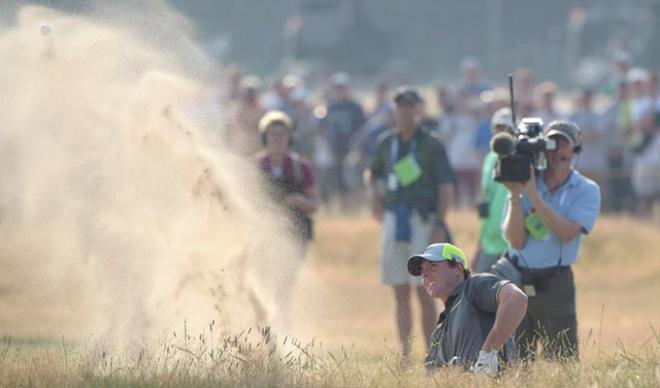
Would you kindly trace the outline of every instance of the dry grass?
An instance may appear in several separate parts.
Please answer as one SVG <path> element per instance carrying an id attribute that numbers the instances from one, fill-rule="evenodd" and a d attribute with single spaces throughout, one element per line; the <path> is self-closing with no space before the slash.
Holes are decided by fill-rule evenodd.
<path id="1" fill-rule="evenodd" d="M 249 341 L 247 335 L 238 335 L 213 344 L 200 339 L 182 339 L 132 355 L 88 354 L 75 351 L 67 344 L 46 346 L 14 345 L 5 340 L 0 346 L 0 380 L 3 386 L 96 386 L 119 387 L 131 386 L 160 387 L 274 386 L 299 387 L 324 386 L 363 386 L 374 387 L 389 386 L 496 387 L 502 385 L 520 387 L 657 387 L 660 382 L 659 338 L 655 338 L 655 350 L 635 353 L 621 349 L 611 355 L 603 354 L 581 363 L 551 363 L 540 361 L 532 365 L 508 369 L 495 379 L 473 375 L 458 369 L 443 369 L 430 376 L 420 365 L 404 371 L 399 368 L 394 357 L 365 358 L 361 353 L 344 349 L 329 351 L 315 343 L 304 345 L 289 338 L 277 339 L 264 335 L 256 342 Z M 286 350 L 275 351 L 278 346 Z"/>
<path id="2" fill-rule="evenodd" d="M 139 353 L 98 353 L 56 338 L 35 339 L 29 336 L 4 340 L 0 345 L 0 381 L 3 386 L 342 386 L 407 386 L 430 385 L 459 387 L 478 386 L 562 387 L 569 386 L 617 387 L 660 386 L 660 278 L 660 228 L 656 225 L 618 217 L 601 217 L 592 235 L 585 240 L 576 272 L 582 361 L 578 363 L 554 364 L 543 362 L 507 371 L 497 380 L 483 379 L 455 370 L 444 370 L 429 378 L 419 364 L 405 372 L 397 367 L 393 299 L 390 289 L 379 284 L 377 267 L 378 245 L 378 226 L 364 214 L 353 218 L 325 216 L 318 222 L 318 237 L 302 269 L 294 301 L 297 339 L 272 337 L 258 329 L 216 341 L 186 335 L 168 338 L 162 345 L 154 343 Z M 470 213 L 455 213 L 450 217 L 459 243 L 470 253 L 475 245 L 476 218 Z M 422 338 L 415 337 L 414 358 L 419 361 L 423 354 Z M 2 330 L 20 332 L 20 328 L 4 326 Z M 4 324 L 22 324 L 6 318 Z"/>
<path id="3" fill-rule="evenodd" d="M 578 316 L 582 353 L 586 358 L 601 350 L 610 351 L 618 349 L 621 343 L 632 349 L 638 349 L 653 338 L 653 328 L 660 330 L 660 225 L 648 223 L 625 217 L 602 216 L 598 221 L 592 235 L 586 237 L 575 270 L 578 294 Z M 396 348 L 393 308 L 393 298 L 389 289 L 379 284 L 377 266 L 379 231 L 376 223 L 365 216 L 354 219 L 330 218 L 319 222 L 319 236 L 312 251 L 312 258 L 307 265 L 308 280 L 303 276 L 300 287 L 306 291 L 299 294 L 299 305 L 322 299 L 329 309 L 314 323 L 327 341 L 380 347 L 384 344 L 392 348 Z M 468 211 L 451 214 L 450 223 L 454 229 L 457 242 L 469 255 L 476 249 L 476 216 Z M 422 341 L 417 337 L 417 350 L 421 356 Z M 324 299 L 305 297 L 311 291 Z"/>

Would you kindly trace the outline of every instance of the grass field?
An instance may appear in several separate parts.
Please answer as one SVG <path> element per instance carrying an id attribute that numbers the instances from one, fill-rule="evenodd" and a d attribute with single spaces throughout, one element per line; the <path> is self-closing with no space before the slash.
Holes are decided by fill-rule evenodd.
<path id="1" fill-rule="evenodd" d="M 269 332 L 267 320 L 255 326 L 255 299 L 273 316 L 287 309 L 274 309 L 294 259 L 294 248 L 283 236 L 284 227 L 257 182 L 252 163 L 226 153 L 214 133 L 227 118 L 207 111 L 209 123 L 197 126 L 189 115 L 203 115 L 217 95 L 217 66 L 194 42 L 193 25 L 154 0 L 135 17 L 127 17 L 126 2 L 98 2 L 100 15 L 77 9 L 70 14 L 41 7 L 26 7 L 6 18 L 9 25 L 0 32 L 0 55 L 3 61 L 0 83 L 1 126 L 0 165 L 0 387 L 31 386 L 159 386 L 417 386 L 616 387 L 660 387 L 660 226 L 626 218 L 602 217 L 584 244 L 576 272 L 582 357 L 580 363 L 550 364 L 543 361 L 505 371 L 497 381 L 446 368 L 429 378 L 422 367 L 423 339 L 415 325 L 412 369 L 399 368 L 392 290 L 379 284 L 378 265 L 379 226 L 364 212 L 348 216 L 321 214 L 317 221 L 317 237 L 301 267 L 291 301 L 293 337 Z M 449 218 L 459 245 L 467 252 L 475 252 L 477 218 L 472 212 L 458 212 Z"/>
<path id="2" fill-rule="evenodd" d="M 575 386 L 612 387 L 660 386 L 660 227 L 623 217 L 600 217 L 593 234 L 584 241 L 580 260 L 575 269 L 578 292 L 578 309 L 581 361 L 575 364 L 552 364 L 544 362 L 507 371 L 497 380 L 475 377 L 456 370 L 445 370 L 428 378 L 419 364 L 404 372 L 397 367 L 397 346 L 391 290 L 379 284 L 377 267 L 378 227 L 366 214 L 350 218 L 325 215 L 318 220 L 317 238 L 302 269 L 294 297 L 295 338 L 272 337 L 261 327 L 226 338 L 192 337 L 182 333 L 151 345 L 138 354 L 119 351 L 111 354 L 96 351 L 87 344 L 42 332 L 31 332 L 31 324 L 6 315 L 2 320 L 2 331 L 14 334 L 0 342 L 0 386 L 236 386 L 395 386 L 428 385 L 469 387 L 477 385 L 551 387 Z M 450 219 L 457 235 L 457 243 L 468 252 L 474 252 L 476 217 L 469 213 L 453 213 Z M 1 305 L 15 317 L 39 317 L 41 309 L 63 308 L 36 301 L 30 305 L 11 305 L 5 297 Z M 414 358 L 419 362 L 423 356 L 423 342 L 415 321 Z M 59 332 L 54 320 L 51 333 Z"/>
<path id="3" fill-rule="evenodd" d="M 575 267 L 578 297 L 579 330 L 585 357 L 601 350 L 619 349 L 621 343 L 632 348 L 639 348 L 653 337 L 652 328 L 660 329 L 660 229 L 658 225 L 642 223 L 630 218 L 600 217 L 592 236 L 584 238 L 580 259 Z M 365 216 L 357 219 L 332 218 L 319 223 L 319 237 L 312 252 L 313 257 L 304 269 L 317 278 L 308 282 L 303 274 L 301 288 L 311 288 L 298 294 L 304 312 L 305 296 L 317 291 L 328 307 L 322 318 L 313 320 L 322 325 L 319 331 L 331 338 L 337 336 L 338 340 L 378 346 L 385 340 L 388 345 L 395 347 L 393 309 L 393 299 L 389 288 L 379 285 L 377 265 L 378 245 L 378 228 L 374 221 Z M 452 214 L 451 222 L 455 230 L 458 244 L 470 255 L 476 249 L 476 217 L 468 213 Z M 420 339 L 418 348 L 423 347 Z"/>

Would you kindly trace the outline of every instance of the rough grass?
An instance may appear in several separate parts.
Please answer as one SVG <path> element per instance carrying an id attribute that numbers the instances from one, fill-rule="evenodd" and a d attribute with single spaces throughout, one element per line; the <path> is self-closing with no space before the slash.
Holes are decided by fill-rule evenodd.
<path id="1" fill-rule="evenodd" d="M 135 386 L 152 387 L 284 386 L 288 387 L 329 386 L 362 386 L 370 387 L 393 386 L 494 387 L 502 385 L 514 387 L 657 387 L 660 383 L 660 359 L 658 351 L 658 340 L 644 351 L 630 352 L 622 348 L 610 354 L 602 353 L 583 362 L 553 363 L 542 361 L 505 370 L 497 379 L 473 375 L 460 369 L 444 369 L 430 375 L 419 365 L 402 370 L 393 356 L 365 361 L 358 353 L 345 350 L 328 351 L 318 344 L 302 344 L 289 338 L 277 340 L 273 337 L 263 336 L 255 342 L 248 342 L 249 336 L 237 335 L 214 345 L 200 339 L 181 341 L 143 350 L 136 354 L 86 353 L 74 350 L 67 344 L 29 349 L 5 339 L 0 349 L 0 380 L 3 386 L 89 386 L 122 387 Z"/>
<path id="2" fill-rule="evenodd" d="M 302 268 L 294 302 L 296 339 L 274 336 L 266 329 L 256 328 L 225 338 L 173 334 L 159 341 L 147 341 L 147 347 L 108 353 L 80 341 L 74 344 L 54 335 L 6 337 L 0 343 L 0 386 L 99 386 L 114 387 L 137 386 L 252 386 L 402 386 L 493 387 L 502 385 L 516 387 L 660 387 L 660 278 L 660 226 L 624 217 L 601 217 L 592 235 L 585 239 L 579 262 L 575 268 L 578 293 L 578 312 L 581 361 L 574 363 L 551 363 L 544 361 L 507 370 L 497 379 L 481 378 L 459 370 L 442 370 L 429 377 L 421 366 L 423 342 L 419 334 L 415 336 L 413 368 L 401 370 L 396 353 L 397 346 L 391 290 L 379 284 L 377 266 L 378 244 L 378 226 L 364 214 L 352 218 L 323 216 L 318 223 L 317 241 L 313 244 L 309 259 Z M 459 243 L 468 253 L 474 250 L 476 218 L 470 212 L 453 213 L 450 220 Z M 21 320 L 4 318 L 3 332 L 20 332 Z M 32 306 L 15 307 L 32 311 L 41 308 L 36 301 Z M 62 329 L 53 324 L 52 334 Z"/>
<path id="3" fill-rule="evenodd" d="M 577 289 L 578 326 L 582 352 L 586 356 L 603 350 L 614 351 L 624 344 L 631 349 L 637 349 L 652 340 L 654 335 L 651 327 L 660 328 L 660 225 L 624 216 L 603 215 L 598 220 L 592 233 L 584 238 L 578 261 L 574 267 Z M 391 290 L 378 284 L 378 225 L 365 215 L 355 218 L 331 218 L 319 223 L 319 236 L 312 251 L 311 267 L 315 276 L 310 285 L 300 284 L 305 291 L 317 291 L 328 303 L 333 314 L 323 314 L 319 324 L 326 328 L 324 334 L 335 333 L 345 339 L 350 336 L 352 342 L 365 344 L 365 339 L 386 338 L 394 339 L 395 331 Z M 451 212 L 449 223 L 453 229 L 457 243 L 470 258 L 476 250 L 477 217 L 471 212 Z M 350 331 L 334 329 L 358 322 L 359 335 L 353 338 Z M 418 337 L 417 349 L 421 352 L 421 341 Z M 396 343 L 392 340 L 388 345 L 395 347 Z M 367 327 L 368 331 L 360 331 L 360 327 Z M 378 323 L 372 320 L 379 316 Z M 331 279 L 327 284 L 324 279 Z"/>

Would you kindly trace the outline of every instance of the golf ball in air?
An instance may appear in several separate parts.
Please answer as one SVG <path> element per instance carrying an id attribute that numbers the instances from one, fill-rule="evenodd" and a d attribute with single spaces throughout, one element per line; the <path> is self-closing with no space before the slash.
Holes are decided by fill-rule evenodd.
<path id="1" fill-rule="evenodd" d="M 50 25 L 48 24 L 42 24 L 40 28 L 40 31 L 42 35 L 48 35 L 51 33 L 52 29 Z"/>

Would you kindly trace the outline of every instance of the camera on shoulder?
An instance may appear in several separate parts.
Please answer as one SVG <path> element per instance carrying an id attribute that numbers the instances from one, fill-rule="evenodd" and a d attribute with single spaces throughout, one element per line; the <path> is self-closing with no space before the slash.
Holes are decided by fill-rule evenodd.
<path id="1" fill-rule="evenodd" d="M 543 121 L 539 118 L 522 118 L 517 130 L 512 134 L 505 131 L 494 136 L 491 142 L 491 148 L 498 156 L 498 160 L 495 172 L 495 180 L 501 182 L 519 182 L 524 183 L 530 179 L 530 166 L 534 166 L 536 170 L 541 170 L 545 168 L 545 156 L 544 151 L 548 150 L 552 150 L 556 148 L 556 142 L 552 139 L 543 137 Z"/>

